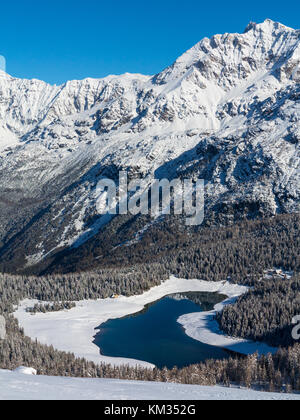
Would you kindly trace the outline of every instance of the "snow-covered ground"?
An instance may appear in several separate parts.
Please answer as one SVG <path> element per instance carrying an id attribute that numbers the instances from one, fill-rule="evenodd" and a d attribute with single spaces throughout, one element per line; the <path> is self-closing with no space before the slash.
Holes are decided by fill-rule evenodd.
<path id="1" fill-rule="evenodd" d="M 244 389 L 217 387 L 208 387 L 163 383 L 141 382 L 99 379 L 81 379 L 54 377 L 38 376 L 30 376 L 14 372 L 0 370 L 0 400 L 159 400 L 274 400 L 300 400 L 300 395 L 290 394 L 282 394 L 258 392 Z"/>
<path id="2" fill-rule="evenodd" d="M 271 353 L 275 354 L 278 349 L 271 347 L 266 344 L 257 342 L 252 342 L 248 340 L 234 338 L 226 336 L 220 329 L 218 323 L 214 318 L 217 312 L 222 311 L 225 305 L 232 304 L 236 301 L 236 297 L 228 299 L 221 303 L 215 306 L 215 310 L 208 312 L 202 312 L 184 315 L 177 320 L 185 329 L 187 335 L 203 343 L 216 346 L 243 354 L 252 354 L 256 352 L 260 355 Z"/>
<path id="3" fill-rule="evenodd" d="M 35 315 L 26 312 L 26 308 L 33 306 L 38 301 L 28 300 L 23 301 L 15 313 L 16 317 L 28 336 L 44 344 L 53 345 L 56 349 L 71 352 L 78 356 L 97 363 L 104 362 L 116 365 L 127 364 L 134 366 L 138 364 L 144 366 L 153 367 L 149 363 L 130 359 L 106 357 L 101 355 L 98 347 L 92 343 L 96 333 L 95 329 L 108 320 L 118 318 L 141 311 L 146 305 L 170 294 L 190 291 L 209 292 L 217 292 L 225 295 L 233 299 L 247 291 L 246 287 L 223 282 L 209 282 L 198 280 L 187 280 L 171 277 L 168 281 L 139 296 L 123 297 L 116 299 L 108 299 L 93 301 L 84 301 L 78 302 L 76 308 L 66 311 L 45 314 L 39 313 Z M 226 338 L 220 333 L 216 332 L 215 324 L 212 319 L 212 313 L 200 313 L 198 318 L 198 314 L 193 314 L 181 320 L 189 335 L 208 344 L 227 347 L 246 354 L 259 350 L 262 354 L 275 350 L 265 346 L 243 340 Z"/>

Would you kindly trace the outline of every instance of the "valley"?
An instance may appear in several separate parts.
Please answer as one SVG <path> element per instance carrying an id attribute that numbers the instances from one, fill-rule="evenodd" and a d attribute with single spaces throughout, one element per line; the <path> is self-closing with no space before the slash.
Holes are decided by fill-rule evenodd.
<path id="1" fill-rule="evenodd" d="M 186 397 L 188 386 L 191 398 L 228 397 L 229 386 L 237 399 L 246 397 L 241 387 L 249 389 L 248 396 L 277 398 L 275 392 L 285 394 L 287 399 L 300 399 L 300 345 L 292 333 L 293 321 L 300 313 L 300 31 L 268 19 L 258 24 L 251 22 L 242 33 L 227 33 L 203 39 L 157 75 L 126 74 L 96 79 L 73 80 L 58 86 L 38 80 L 19 79 L 0 70 L 0 384 L 7 383 L 7 388 L 0 387 L 0 397 L 12 398 L 15 380 L 34 388 L 32 379 L 20 378 L 21 372 L 9 372 L 24 366 L 36 372 L 44 397 L 55 394 L 53 386 L 64 387 L 67 380 L 75 389 L 68 396 L 78 398 L 78 387 L 85 386 L 96 399 L 95 389 L 100 383 L 104 390 L 98 397 L 112 397 L 112 388 L 128 399 L 128 384 L 141 396 Z M 128 181 L 143 180 L 142 192 L 151 208 L 150 188 L 155 181 L 204 180 L 204 222 L 190 227 L 181 214 L 100 214 L 98 203 L 109 194 L 98 186 L 105 179 L 115 184 L 117 193 L 121 191 L 119 172 L 126 173 Z M 168 205 L 175 210 L 174 193 Z"/>

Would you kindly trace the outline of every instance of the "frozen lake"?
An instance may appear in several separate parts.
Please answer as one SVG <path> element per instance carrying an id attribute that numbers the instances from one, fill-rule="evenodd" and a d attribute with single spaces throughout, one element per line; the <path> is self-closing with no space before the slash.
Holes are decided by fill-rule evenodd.
<path id="1" fill-rule="evenodd" d="M 177 321 L 180 316 L 197 312 L 212 310 L 216 304 L 223 301 L 226 297 L 217 293 L 192 292 L 167 296 L 149 305 L 142 311 L 136 314 L 117 319 L 109 320 L 100 326 L 94 342 L 101 350 L 102 356 L 128 358 L 150 362 L 160 368 L 166 367 L 171 368 L 176 366 L 179 368 L 204 361 L 208 359 L 221 359 L 229 357 L 229 353 L 219 348 L 202 343 L 187 336 L 183 328 Z"/>

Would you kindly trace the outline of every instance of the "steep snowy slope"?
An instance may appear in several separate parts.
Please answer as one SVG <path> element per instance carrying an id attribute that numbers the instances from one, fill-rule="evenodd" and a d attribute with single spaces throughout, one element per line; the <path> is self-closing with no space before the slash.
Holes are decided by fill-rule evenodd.
<path id="1" fill-rule="evenodd" d="M 124 169 L 132 176 L 155 177 L 196 176 L 206 179 L 207 214 L 216 214 L 219 219 L 225 218 L 266 216 L 278 213 L 299 211 L 300 179 L 299 165 L 300 111 L 300 32 L 268 20 L 261 24 L 250 23 L 244 34 L 226 34 L 204 39 L 161 73 L 153 77 L 127 74 L 98 80 L 90 79 L 69 82 L 62 86 L 51 86 L 36 80 L 18 80 L 1 72 L 0 77 L 0 211 L 0 260 L 22 267 L 40 262 L 43 257 L 75 243 L 80 244 L 96 232 L 107 220 L 97 217 L 95 187 L 101 176 L 117 177 L 118 171 Z"/>

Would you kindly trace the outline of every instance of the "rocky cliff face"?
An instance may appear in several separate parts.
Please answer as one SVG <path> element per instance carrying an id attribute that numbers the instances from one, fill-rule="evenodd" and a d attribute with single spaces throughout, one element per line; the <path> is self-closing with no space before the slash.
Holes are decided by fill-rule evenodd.
<path id="1" fill-rule="evenodd" d="M 97 216 L 95 202 L 95 187 L 101 176 L 116 177 L 120 169 L 128 171 L 132 176 L 155 177 L 197 176 L 205 179 L 207 214 L 214 214 L 221 218 L 269 216 L 279 213 L 300 211 L 300 163 L 300 32 L 268 20 L 261 24 L 251 23 L 243 34 L 226 34 L 204 39 L 181 57 L 172 65 L 154 77 L 138 75 L 111 76 L 100 80 L 73 81 L 61 86 L 51 86 L 36 80 L 20 80 L 0 73 L 0 247 L 0 260 L 10 260 L 18 267 L 29 266 L 62 249 L 85 241 L 96 233 L 107 221 Z"/>

